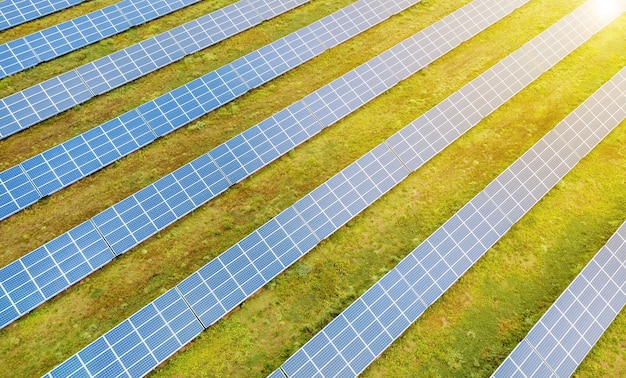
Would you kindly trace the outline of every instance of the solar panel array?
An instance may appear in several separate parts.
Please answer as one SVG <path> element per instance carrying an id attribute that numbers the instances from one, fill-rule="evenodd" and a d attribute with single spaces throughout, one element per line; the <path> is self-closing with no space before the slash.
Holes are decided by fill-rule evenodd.
<path id="1" fill-rule="evenodd" d="M 4 30 L 21 24 L 75 5 L 80 3 L 84 0 L 5 0 L 0 3 L 0 30 Z"/>
<path id="2" fill-rule="evenodd" d="M 460 277 L 584 156 L 626 117 L 626 69 L 623 70 L 593 95 L 445 223 L 380 280 L 287 360 L 280 368 L 286 377 L 334 377 L 358 375 L 372 362 Z M 551 45 L 544 44 L 545 36 L 572 35 L 567 24 L 584 34 L 591 9 L 588 2 L 565 18 L 569 22 L 560 22 L 529 43 L 539 56 L 551 50 Z M 420 135 L 426 135 L 425 130 L 433 130 L 441 136 L 451 127 L 444 125 L 428 126 L 426 114 L 423 125 L 420 129 Z M 493 75 L 496 65 L 476 80 Z M 412 170 L 410 161 L 398 154 L 404 163 Z M 530 51 L 528 45 L 517 51 Z M 423 142 L 415 137 L 416 145 Z M 512 62 L 508 57 L 501 62 Z"/>
<path id="3" fill-rule="evenodd" d="M 153 131 L 137 111 L 131 111 L 40 154 L 18 165 L 0 173 L 0 220 L 26 207 L 40 199 L 122 157 L 154 140 L 156 137 Z M 55 83 L 55 91 L 59 91 L 59 99 L 63 98 L 64 85 L 70 82 L 75 83 L 75 88 L 84 89 L 81 79 L 76 72 L 72 71 Z M 203 17 L 209 20 L 214 19 L 233 24 L 225 15 L 236 12 L 236 3 L 231 11 L 226 8 Z M 278 9 L 264 9 L 264 15 L 276 14 L 296 6 L 304 1 L 300 0 L 280 4 Z M 62 108 L 69 108 L 76 102 L 88 99 L 92 94 L 84 92 L 74 101 L 68 98 Z M 215 33 L 209 43 L 214 43 L 232 34 Z M 249 8 L 248 14 L 253 22 L 261 22 L 253 9 Z M 127 77 L 132 75 L 133 71 L 122 67 L 124 73 Z M 22 116 L 37 117 L 26 109 Z M 195 86 L 195 91 L 200 97 L 203 87 Z M 233 27 L 228 33 L 233 33 L 237 30 Z M 101 73 L 104 77 L 113 71 Z M 19 96 L 24 104 L 29 102 Z M 146 55 L 149 63 L 153 59 Z M 146 50 L 141 50 L 142 54 L 147 54 Z M 51 106 L 50 100 L 46 104 Z M 50 111 L 54 111 L 53 106 Z"/>
<path id="4" fill-rule="evenodd" d="M 0 100 L 0 139 L 5 138 L 66 110 L 91 98 L 138 78 L 224 39 L 306 2 L 310 0 L 249 0 L 236 3 L 104 57 L 31 87 L 6 97 Z"/>
<path id="5" fill-rule="evenodd" d="M 288 151 L 320 131 L 322 127 L 304 101 L 299 101 L 273 116 L 161 179 L 4 268 L 0 270 L 0 285 L 7 294 L 8 301 L 0 302 L 0 328 L 6 325 L 105 264 L 115 256 L 123 253 L 222 192 L 227 188 Z M 343 91 L 364 89 L 371 85 L 372 95 L 381 93 L 397 82 L 397 78 L 386 82 L 376 76 L 376 71 L 384 77 L 393 76 L 385 67 L 383 62 L 377 61 L 373 66 L 364 65 L 353 71 L 365 76 L 356 81 L 351 73 L 344 77 L 352 78 L 351 85 L 345 85 L 345 79 L 340 79 L 317 91 L 324 93 L 340 84 Z M 20 181 L 11 182 L 14 187 L 19 187 Z M 25 169 L 38 170 L 38 166 L 34 165 Z M 316 106 L 317 111 L 323 111 L 322 107 Z M 352 102 L 353 107 L 363 105 Z M 84 241 L 83 235 L 91 235 Z"/>
<path id="6" fill-rule="evenodd" d="M 258 290 L 287 267 L 292 264 L 335 230 L 408 175 L 408 171 L 387 147 L 381 146 L 358 160 L 336 176 L 281 213 L 183 281 L 172 290 L 177 292 L 205 327 L 209 326 L 234 308 L 246 298 Z M 88 361 L 79 366 L 72 357 L 52 372 L 63 371 L 62 376 L 67 376 L 79 369 L 88 369 L 94 375 L 101 371 L 89 366 Z M 99 339 L 80 352 L 78 356 L 89 354 L 95 344 L 99 345 L 103 342 Z M 107 363 L 119 363 L 119 359 L 107 349 L 110 357 L 106 357 Z M 133 363 L 150 354 L 146 352 L 132 356 Z M 124 326 L 124 322 L 108 333 L 123 333 L 117 329 Z M 134 345 L 124 344 L 130 349 Z M 140 346 L 141 339 L 135 343 Z"/>
<path id="7" fill-rule="evenodd" d="M 387 144 L 383 143 L 368 153 L 219 256 L 176 286 L 177 293 L 182 296 L 204 327 L 208 327 L 219 319 L 314 247 L 320 241 L 327 237 L 408 175 L 409 171 Z M 72 357 L 52 372 L 63 369 L 65 376 L 87 368 L 84 362 L 79 363 Z M 275 372 L 272 376 L 280 376 L 281 372 Z"/>
<path id="8" fill-rule="evenodd" d="M 358 160 L 326 183 L 318 188 L 182 282 L 175 288 L 200 320 L 204 327 L 208 327 L 290 265 L 358 213 L 407 176 L 408 171 L 387 146 L 381 145 Z M 50 373 L 62 372 L 63 377 L 90 368 L 88 363 L 73 357 Z M 119 364 L 119 357 L 110 354 L 106 363 L 99 363 L 98 370 L 90 370 L 91 374 L 99 373 L 104 366 Z M 96 341 L 77 355 L 84 353 L 100 342 Z M 144 353 L 132 361 L 138 361 L 148 355 Z M 97 353 L 107 353 L 99 349 Z"/>
<path id="9" fill-rule="evenodd" d="M 626 221 L 620 227 L 542 317 L 494 373 L 492 377 L 570 377 L 575 370 L 624 306 L 626 302 Z"/>
<path id="10" fill-rule="evenodd" d="M 477 9 L 473 3 L 436 23 L 434 28 L 426 29 L 343 76 L 296 103 L 181 168 L 98 215 L 81 226 L 85 230 L 94 224 L 116 256 L 123 253 L 214 197 L 230 186 L 239 181 L 335 122 L 347 113 L 338 111 L 346 106 L 339 99 L 354 98 L 348 104 L 350 113 L 397 83 L 402 78 L 419 69 L 447 51 L 440 48 L 444 45 L 441 38 L 436 38 L 434 33 L 462 14 L 470 15 Z M 54 295 L 50 293 L 46 296 L 38 296 L 38 300 L 9 313 L 1 324 L 6 324 Z M 459 44 L 458 35 L 468 36 L 465 26 L 459 26 L 445 36 L 455 41 L 448 45 L 450 49 Z M 43 246 L 55 260 L 60 246 L 64 248 L 66 244 L 59 244 L 56 239 Z M 67 281 L 56 289 L 58 293 L 91 272 L 86 270 L 83 275 Z M 387 67 L 394 67 L 404 64 L 411 68 L 400 72 L 400 78 L 396 77 Z M 499 11 L 498 16 L 490 16 L 489 23 L 484 23 L 483 28 L 505 15 Z M 412 55 L 397 58 L 403 51 L 411 51 Z M 475 23 L 469 23 L 473 33 L 479 32 L 474 27 Z M 29 263 L 23 263 L 26 270 L 31 269 Z M 71 230 L 59 239 L 76 232 Z M 35 282 L 32 292 L 36 286 L 36 276 L 31 273 Z M 21 303 L 20 298 L 13 298 L 14 302 Z M 32 260 L 30 254 L 22 259 Z M 18 270 L 10 273 L 8 277 L 15 275 Z M 0 283 L 8 278 L 0 278 Z M 316 119 L 322 119 L 321 125 Z M 85 247 L 78 247 L 79 252 Z"/>
<path id="11" fill-rule="evenodd" d="M 385 8 L 376 0 L 361 0 L 329 16 L 182 86 L 53 148 L 31 158 L 17 166 L 0 173 L 0 220 L 8 216 L 126 155 L 230 101 L 251 89 L 293 68 L 413 4 L 419 0 L 402 0 L 397 3 L 385 3 Z M 81 79 L 91 80 L 88 75 L 83 75 Z M 288 3 L 294 6 L 303 0 Z M 82 81 L 77 76 L 73 77 L 82 85 Z"/>
<path id="12" fill-rule="evenodd" d="M 93 43 L 174 11 L 195 3 L 200 0 L 177 0 L 173 1 L 157 0 L 145 0 L 139 1 L 123 0 L 112 5 L 12 41 L 4 44 L 0 45 L 0 79 Z"/>
<path id="13" fill-rule="evenodd" d="M 471 15 L 472 24 L 464 25 L 457 14 L 450 23 L 436 24 L 424 32 L 427 42 L 397 46 L 281 112 L 49 243 L 0 271 L 0 280 L 8 277 L 0 286 L 0 303 L 6 302 L 9 312 L 0 311 L 0 319 L 15 309 L 28 309 L 49 298 L 190 211 L 303 141 L 335 122 L 460 43 L 462 38 L 452 30 L 461 24 L 463 33 L 488 26 Z M 46 376 L 142 376 L 157 366 L 328 236 L 406 177 L 423 156 L 413 156 L 407 143 L 415 141 L 415 133 L 396 134 L 397 145 L 392 146 L 392 137 L 185 280 L 53 370 Z M 173 93 L 170 98 L 133 114 L 126 113 L 125 127 L 136 132 L 132 136 L 134 143 L 157 133 L 149 121 L 149 112 L 158 112 L 162 135 L 177 128 L 176 118 L 197 119 L 195 113 L 168 114 L 169 106 L 191 97 Z M 22 188 L 7 195 L 19 194 L 22 201 L 41 191 L 22 190 L 34 181 L 29 175 L 41 171 L 44 164 L 62 166 L 76 159 L 62 161 L 57 154 L 47 162 L 24 163 L 0 174 L 0 194 L 9 187 Z M 458 98 L 430 115 L 429 123 L 449 126 L 461 119 L 453 113 L 459 105 L 474 106 L 477 114 L 489 114 L 495 102 Z M 607 100 L 585 114 L 607 123 L 624 118 L 624 85 L 626 75 L 622 70 L 617 101 Z M 382 280 L 377 284 L 385 292 L 372 294 L 372 301 L 347 328 L 355 330 L 357 324 L 364 325 L 363 315 L 377 306 L 389 316 L 388 308 L 401 305 L 399 301 L 386 302 L 399 287 L 383 286 Z M 253 88 L 265 81 L 260 64 L 247 60 L 232 71 L 242 87 Z M 472 9 L 484 19 L 501 18 L 507 5 L 485 1 L 470 4 Z M 489 77 L 482 85 L 497 96 L 504 89 L 503 103 L 528 83 L 511 81 L 499 89 Z M 431 149 L 442 148 L 464 132 L 462 128 L 428 144 Z M 603 138 L 581 129 L 579 139 L 589 150 Z M 379 333 L 372 344 L 364 347 L 371 352 L 385 342 Z M 539 74 L 560 59 L 561 50 L 547 68 L 534 61 Z M 575 36 L 564 44 L 578 45 L 588 37 Z M 143 135 L 132 127 L 142 122 L 149 127 Z M 373 333 L 374 319 L 357 339 Z M 587 152 L 576 150 L 565 163 L 570 164 L 575 154 L 579 159 Z M 450 270 L 455 272 L 462 261 L 452 260 L 449 254 L 442 258 L 457 263 Z M 278 369 L 270 377 L 287 377 L 285 371 Z M 506 191 L 512 184 L 508 181 L 494 190 Z M 108 246 L 101 234 L 116 241 L 117 245 Z M 384 333 L 400 327 L 396 318 Z M 296 128 L 287 129 L 283 126 L 296 120 Z M 513 1 L 516 8 L 528 0 Z M 327 365 L 328 373 L 339 365 Z M 342 373 L 352 374 L 344 364 Z M 429 272 L 432 277 L 438 271 L 433 267 Z M 432 248 L 439 251 L 446 242 Z M 561 38 L 558 32 L 548 37 Z M 463 118 L 462 124 L 475 121 Z M 42 178 L 43 188 L 50 183 Z M 552 144 L 562 146 L 562 139 Z M 406 154 L 399 158 L 398 150 Z"/>

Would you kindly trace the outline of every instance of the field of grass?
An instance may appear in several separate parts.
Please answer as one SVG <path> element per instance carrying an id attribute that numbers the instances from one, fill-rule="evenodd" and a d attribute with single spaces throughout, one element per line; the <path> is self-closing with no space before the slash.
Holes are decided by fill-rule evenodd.
<path id="1" fill-rule="evenodd" d="M 626 19 L 623 15 L 324 242 L 227 317 L 202 334 L 152 375 L 161 377 L 261 377 L 273 370 L 555 125 L 626 64 Z M 584 2 L 580 0 L 532 0 L 517 11 L 309 141 L 0 332 L 0 377 L 30 377 L 45 373 L 177 283 L 340 170 Z M 626 121 L 622 123 L 436 303 L 363 374 L 367 377 L 408 377 L 489 376 L 626 217 Z M 426 0 L 235 101 L 0 223 L 0 266 L 4 266 L 281 109 L 469 2 L 465 0 Z M 0 170 L 13 165 L 347 5 L 351 0 L 314 1 L 0 142 Z M 235 1 L 206 1 L 0 81 L 0 98 Z M 580 377 L 623 376 L 626 372 L 626 316 L 621 313 L 576 373 Z M 114 2 L 95 0 L 0 34 L 0 43 Z"/>

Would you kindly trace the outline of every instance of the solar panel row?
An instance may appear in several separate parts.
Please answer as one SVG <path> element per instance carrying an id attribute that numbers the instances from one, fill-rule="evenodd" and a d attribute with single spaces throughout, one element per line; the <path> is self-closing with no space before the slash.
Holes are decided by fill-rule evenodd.
<path id="1" fill-rule="evenodd" d="M 182 282 L 175 288 L 199 319 L 204 327 L 208 327 L 219 319 L 314 247 L 318 243 L 344 224 L 407 176 L 409 171 L 387 145 L 383 144 L 368 153 L 235 245 L 200 269 Z M 87 368 L 84 362 L 79 363 L 72 357 L 52 372 L 63 370 L 63 377 Z M 84 353 L 100 341 L 97 340 L 78 354 Z M 118 364 L 119 358 L 109 358 L 112 364 Z M 511 12 L 517 6 L 510 6 Z"/>
<path id="2" fill-rule="evenodd" d="M 303 102 L 297 102 L 269 119 L 250 129 L 140 191 L 6 267 L 0 270 L 0 282 L 11 301 L 4 301 L 0 310 L 0 326 L 4 326 L 79 280 L 109 261 L 115 256 L 123 253 L 220 193 L 227 188 L 320 131 L 322 127 Z M 362 70 L 364 74 L 376 75 L 375 68 L 383 76 L 391 75 L 382 63 L 375 67 Z M 371 78 L 370 82 L 377 85 L 379 94 L 396 82 L 385 85 Z M 97 241 L 89 238 L 88 242 L 79 242 L 85 234 L 101 236 Z M 362 79 L 353 84 L 358 88 L 368 84 Z M 97 255 L 97 263 L 86 263 Z M 35 173 L 40 168 L 33 166 Z"/>
<path id="3" fill-rule="evenodd" d="M 101 94 L 178 60 L 185 56 L 218 42 L 308 1 L 304 0 L 245 0 L 231 5 L 104 57 L 41 83 L 6 97 L 0 100 L 0 140 L 7 137 Z"/>
<path id="4" fill-rule="evenodd" d="M 194 338 L 202 331 L 203 327 L 184 301 L 178 290 L 174 287 L 113 329 L 102 336 L 61 365 L 44 376 L 47 377 L 99 377 L 103 378 L 116 377 L 141 377 L 153 369 Z"/>
<path id="5" fill-rule="evenodd" d="M 587 153 L 626 117 L 625 69 L 576 110 L 429 237 L 387 274 L 286 361 L 280 368 L 286 377 L 351 377 L 359 374 L 397 338 L 501 237 Z M 571 366 L 556 347 L 555 360 Z M 575 11 L 583 20 L 590 7 L 584 6 Z M 551 49 L 536 46 L 542 54 Z M 559 29 L 566 34 L 573 31 L 569 28 Z M 509 369 L 502 376 L 514 376 Z M 533 41 L 537 46 L 542 43 L 540 38 Z M 438 132 L 442 133 L 447 129 L 444 125 Z M 576 25 L 569 16 L 569 24 Z M 560 28 L 556 25 L 551 32 Z M 561 21 L 560 27 L 567 25 Z"/>
<path id="6" fill-rule="evenodd" d="M 143 0 L 139 1 L 123 0 L 112 5 L 37 32 L 4 44 L 0 45 L 0 79 L 78 49 L 146 22 L 197 2 L 200 0 L 178 0 L 174 1 L 156 0 Z"/>
<path id="7" fill-rule="evenodd" d="M 493 375 L 493 377 L 509 377 L 516 376 L 523 377 L 542 376 L 567 377 L 572 374 L 624 306 L 626 302 L 626 221 L 620 227 L 535 325 L 528 334 L 511 353 Z"/>
<path id="8" fill-rule="evenodd" d="M 40 154 L 0 174 L 0 220 L 57 191 L 164 135 L 182 126 L 241 95 L 251 89 L 274 78 L 385 19 L 393 15 L 376 0 L 361 0 L 329 16 L 226 65 L 164 95 Z M 112 86 L 116 78 L 110 77 L 108 81 L 98 84 L 102 76 L 92 77 L 85 73 L 81 76 L 93 87 L 100 85 Z M 391 11 L 397 12 L 419 0 L 403 0 L 396 3 L 388 2 L 387 7 L 396 4 Z M 287 5 L 295 6 L 304 0 L 295 0 Z M 125 70 L 126 75 L 131 75 L 133 71 Z M 83 83 L 76 75 L 77 82 Z"/>
<path id="9" fill-rule="evenodd" d="M 4 30 L 18 25 L 75 5 L 80 3 L 84 0 L 12 0 L 14 1 L 5 0 L 0 3 L 0 30 Z"/>

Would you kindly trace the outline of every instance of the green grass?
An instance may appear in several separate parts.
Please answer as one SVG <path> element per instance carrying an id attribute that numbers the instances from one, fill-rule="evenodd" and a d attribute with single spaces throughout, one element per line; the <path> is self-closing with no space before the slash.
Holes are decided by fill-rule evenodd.
<path id="1" fill-rule="evenodd" d="M 201 335 L 154 374 L 158 376 L 233 376 L 250 377 L 268 374 L 385 273 L 626 63 L 626 16 L 614 22 L 324 242 L 244 304 Z M 373 147 L 578 6 L 584 1 L 535 0 L 277 161 L 0 332 L 0 376 L 27 377 L 45 373 L 229 247 Z M 487 376 L 493 371 L 626 217 L 626 153 L 626 124 L 622 123 L 363 374 L 368 377 Z M 427 0 L 176 132 L 0 223 L 0 263 L 1 267 L 258 122 L 463 5 L 469 0 Z M 316 0 L 304 6 L 5 140 L 0 142 L 0 170 L 41 151 L 351 3 L 347 1 Z M 623 375 L 626 320 L 622 314 L 576 373 L 585 377 Z M 19 89 L 25 77 L 47 78 L 57 74 L 53 62 L 0 81 L 2 96 Z M 102 52 L 98 45 L 68 55 L 68 64 L 83 64 Z M 180 17 L 162 18 L 140 28 L 164 31 Z M 185 9 L 192 18 L 219 6 L 205 1 Z M 131 43 L 125 32 L 108 47 L 111 51 Z"/>

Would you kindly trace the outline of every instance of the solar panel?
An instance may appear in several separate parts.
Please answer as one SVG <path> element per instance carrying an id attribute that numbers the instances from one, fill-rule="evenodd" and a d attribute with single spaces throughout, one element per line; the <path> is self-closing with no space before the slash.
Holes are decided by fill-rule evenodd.
<path id="1" fill-rule="evenodd" d="M 509 377 L 518 374 L 525 376 L 571 376 L 575 370 L 624 306 L 626 302 L 626 295 L 624 291 L 626 282 L 626 222 L 620 227 L 535 325 L 524 339 L 517 346 L 494 373 L 492 377 Z"/>
<path id="2" fill-rule="evenodd" d="M 21 167 L 22 166 L 16 166 L 0 173 L 0 220 L 34 203 L 41 198 L 40 194 Z"/>
<path id="3" fill-rule="evenodd" d="M 152 131 L 143 121 L 139 113 L 133 110 L 94 129 L 30 159 L 20 164 L 41 195 L 46 196 L 98 169 L 100 166 L 108 164 L 133 151 L 147 144 L 156 138 Z"/>
<path id="4" fill-rule="evenodd" d="M 624 69 L 554 129 L 429 237 L 379 281 L 284 363 L 280 368 L 289 377 L 331 377 L 347 375 L 352 376 L 358 375 L 461 276 L 541 198 L 589 151 L 626 117 L 626 69 Z M 578 16 L 590 11 L 588 2 L 564 18 L 583 34 L 585 27 L 571 20 L 579 20 Z M 421 119 L 438 119 L 450 105 L 444 100 L 444 108 L 427 112 Z M 422 135 L 432 135 L 437 140 L 444 138 L 438 125 Z M 476 80 L 480 83 L 485 77 L 492 78 L 493 67 Z M 565 34 L 572 32 L 561 23 L 554 27 Z M 586 114 L 593 115 L 594 122 L 588 124 L 583 118 Z M 577 140 L 584 129 L 597 131 L 582 134 L 588 137 Z M 590 34 L 598 30 L 596 26 L 589 26 Z M 528 43 L 542 43 L 539 37 Z M 447 120 L 439 118 L 445 127 Z M 544 44 L 543 49 L 552 48 Z M 622 104 L 619 110 L 615 104 Z M 606 25 L 612 20 L 605 19 Z M 419 142 L 416 136 L 412 141 Z"/>
<path id="5" fill-rule="evenodd" d="M 93 223 L 114 255 L 120 255 L 188 213 L 299 144 L 321 131 L 322 126 L 301 100 L 204 155 L 92 218 Z M 18 167 L 26 170 L 43 193 L 50 194 L 80 174 L 94 169 L 97 164 L 109 162 L 153 138 L 145 122 L 149 122 L 157 131 L 164 134 L 181 117 L 189 117 L 198 104 L 190 94 L 197 93 L 202 104 L 209 106 L 210 101 L 202 100 L 203 96 L 219 97 L 234 95 L 227 84 L 240 78 L 227 65 L 223 71 L 218 71 L 171 92 L 170 97 L 163 96 L 153 102 L 154 106 L 139 108 L 142 116 L 135 110 L 126 113 L 119 122 L 112 121 L 104 125 L 29 160 Z M 182 106 L 186 113 L 172 111 L 173 102 Z M 28 312 L 41 302 L 37 302 L 27 311 L 23 309 L 20 314 Z M 382 93 L 388 87 L 380 87 L 377 93 Z M 207 86 L 214 88 L 212 94 Z M 219 79 L 219 85 L 214 84 Z"/>
<path id="6" fill-rule="evenodd" d="M 76 376 L 105 377 L 119 376 L 138 377 L 143 376 L 197 336 L 204 329 L 186 304 L 176 289 L 171 289 L 142 309 L 83 349 L 77 354 L 54 369 L 44 376 L 50 378 Z"/>
<path id="7" fill-rule="evenodd" d="M 160 0 L 132 0 L 134 1 L 124 0 L 116 4 L 120 11 L 127 20 L 130 25 L 134 26 L 139 25 L 154 19 L 183 8 L 199 1 L 200 0 L 176 0 L 172 1 Z"/>
<path id="8" fill-rule="evenodd" d="M 92 221 L 87 221 L 9 265 L 0 270 L 0 285 L 4 293 L 10 301 L 1 301 L 0 316 L 2 324 L 7 324 L 72 285 L 110 261 L 115 256 L 97 231 Z"/>
<path id="9" fill-rule="evenodd" d="M 12 41 L 8 43 L 0 45 L 0 79 L 21 71 L 111 36 L 194 3 L 200 0 L 173 1 L 167 2 L 160 0 L 148 0 L 138 1 L 124 0 L 112 5 Z"/>
<path id="10" fill-rule="evenodd" d="M 20 124 L 36 123 L 85 101 L 93 96 L 88 88 L 74 70 L 32 87 L 4 98 L 0 102 L 0 135 L 9 135 L 20 130 Z"/>
<path id="11" fill-rule="evenodd" d="M 247 1 L 240 1 L 168 31 L 121 50 L 0 100 L 0 140 L 64 111 L 97 95 L 104 93 L 155 70 L 260 23 L 264 20 Z M 35 57 L 39 54 L 49 60 L 55 56 L 54 48 L 64 51 L 68 50 L 67 37 L 53 27 L 47 36 L 42 36 L 45 31 L 28 36 L 23 42 L 15 41 L 0 47 L 0 67 L 7 66 L 6 70 L 21 69 L 34 62 Z M 310 0 L 292 0 L 287 2 L 274 4 L 283 12 Z M 71 85 L 80 85 L 80 93 L 59 89 L 58 83 L 65 85 L 66 78 L 72 78 Z M 141 9 L 153 3 L 164 7 L 169 2 L 152 0 L 133 4 Z"/>
<path id="12" fill-rule="evenodd" d="M 0 30 L 4 30 L 21 24 L 75 5 L 80 3 L 84 0 L 5 0 L 0 3 Z"/>
<path id="13" fill-rule="evenodd" d="M 102 125 L 21 163 L 22 167 L 43 196 L 49 195 L 149 143 L 154 139 L 175 130 L 201 116 L 321 53 L 331 46 L 322 45 L 312 28 L 321 28 L 327 22 L 334 22 L 332 15 L 266 46 L 138 107 Z M 135 74 L 143 74 L 140 68 L 136 67 L 126 50 L 77 69 L 91 91 L 103 92 L 123 82 Z M 360 68 L 349 80 L 361 80 L 360 85 L 353 90 L 345 83 L 336 83 L 340 96 L 368 87 L 359 74 L 379 76 L 387 88 L 397 82 L 384 67 L 384 61 L 376 64 L 377 73 L 369 74 L 369 67 Z M 15 107 L 28 107 L 28 99 L 35 103 L 33 107 L 45 113 L 44 117 L 54 112 L 54 102 L 49 99 L 41 89 L 32 98 L 24 97 L 19 93 L 10 97 Z M 349 31 L 354 34 L 383 20 L 366 5 L 374 0 L 355 3 L 347 7 L 346 14 L 356 15 L 362 13 L 362 19 L 370 22 L 361 22 L 359 28 Z M 149 46 L 142 43 L 139 50 L 133 50 L 134 58 L 144 56 L 146 67 L 157 67 L 149 53 Z M 374 92 L 351 101 L 336 120 L 373 98 Z M 180 35 L 173 31 L 158 40 L 163 45 L 171 42 L 171 36 Z M 0 202 L 0 206 L 11 208 L 19 207 L 12 198 L 6 196 L 6 201 L 14 202 L 5 205 Z M 327 104 L 312 105 L 324 112 Z M 24 112 L 23 117 L 37 117 L 31 112 Z M 182 54 L 182 50 L 176 46 L 172 52 Z M 413 65 L 415 71 L 424 65 Z M 0 102 L 0 117 L 2 117 L 2 102 Z M 5 119 L 15 119 L 9 113 Z M 6 210 L 6 216 L 15 212 Z M 420 52 L 424 47 L 415 47 Z"/>

